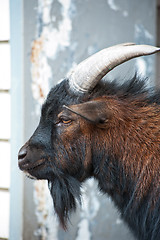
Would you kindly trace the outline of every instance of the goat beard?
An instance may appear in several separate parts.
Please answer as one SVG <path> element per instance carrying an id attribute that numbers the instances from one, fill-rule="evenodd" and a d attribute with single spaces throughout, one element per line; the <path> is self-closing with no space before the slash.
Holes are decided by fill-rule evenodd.
<path id="1" fill-rule="evenodd" d="M 66 176 L 65 174 L 65 177 L 57 177 L 53 180 L 55 181 L 48 181 L 48 184 L 49 188 L 53 201 L 55 211 L 59 219 L 60 223 L 64 230 L 67 230 L 67 223 L 69 219 L 71 212 L 75 211 L 76 209 L 77 202 L 81 203 L 81 183 L 76 179 L 75 178 L 68 175 Z"/>

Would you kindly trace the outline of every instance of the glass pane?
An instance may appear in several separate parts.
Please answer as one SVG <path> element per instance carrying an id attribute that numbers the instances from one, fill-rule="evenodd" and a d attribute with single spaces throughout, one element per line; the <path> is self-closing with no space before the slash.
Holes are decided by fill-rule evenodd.
<path id="1" fill-rule="evenodd" d="M 0 139 L 10 139 L 10 95 L 7 93 L 0 93 Z"/>
<path id="2" fill-rule="evenodd" d="M 0 238 L 8 238 L 9 236 L 9 192 L 6 192 L 0 191 Z"/>
<path id="3" fill-rule="evenodd" d="M 10 143 L 6 142 L 0 142 L 0 167 L 1 165 L 0 170 L 0 188 L 9 188 L 10 184 Z"/>
<path id="4" fill-rule="evenodd" d="M 0 34 L 0 41 L 3 40 L 9 40 L 10 36 L 9 25 L 9 0 L 0 0 L 0 31 L 1 29 Z"/>
<path id="5" fill-rule="evenodd" d="M 0 69 L 0 89 L 10 89 L 10 45 L 8 43 L 4 44 L 0 43 L 0 66 L 3 66 Z"/>

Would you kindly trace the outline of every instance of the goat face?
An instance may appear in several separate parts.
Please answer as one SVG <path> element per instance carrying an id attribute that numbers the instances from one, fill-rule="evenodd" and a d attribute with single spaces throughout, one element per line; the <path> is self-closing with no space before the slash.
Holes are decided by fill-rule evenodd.
<path id="1" fill-rule="evenodd" d="M 105 101 L 96 100 L 78 104 L 72 104 L 82 100 L 76 96 L 71 96 L 64 90 L 67 83 L 65 80 L 51 90 L 46 101 L 43 106 L 39 125 L 34 133 L 27 143 L 19 150 L 19 166 L 29 177 L 39 179 L 47 179 L 49 182 L 50 191 L 54 201 L 55 210 L 57 213 L 64 228 L 66 227 L 66 220 L 68 217 L 68 212 L 75 209 L 76 205 L 76 199 L 80 200 L 80 185 L 87 177 L 92 176 L 91 147 L 91 135 L 93 134 L 96 123 L 102 125 L 106 114 L 102 109 L 106 109 L 104 107 Z M 67 107 L 68 103 L 70 103 L 70 107 Z"/>
<path id="2" fill-rule="evenodd" d="M 76 199 L 80 200 L 80 182 L 73 177 L 77 174 L 83 175 L 81 168 L 82 164 L 80 155 L 77 155 L 77 159 L 73 157 L 73 153 L 76 152 L 74 145 L 69 144 L 68 133 L 70 130 L 71 136 L 75 136 L 75 131 L 79 132 L 78 119 L 67 111 L 63 110 L 63 105 L 75 101 L 74 96 L 70 97 L 65 90 L 65 81 L 64 81 L 51 90 L 46 101 L 43 106 L 39 125 L 34 133 L 27 143 L 19 150 L 19 165 L 20 169 L 27 173 L 28 177 L 39 179 L 48 179 L 50 191 L 53 199 L 55 210 L 63 227 L 66 228 L 66 221 L 67 221 L 69 212 L 75 209 L 76 205 Z M 75 140 L 71 139 L 73 143 Z M 64 146 L 67 145 L 68 149 Z"/>
<path id="3" fill-rule="evenodd" d="M 64 83 L 61 84 L 52 89 L 47 99 L 42 108 L 42 110 L 40 122 L 36 130 L 32 136 L 29 140 L 21 149 L 19 153 L 19 166 L 21 170 L 26 171 L 32 176 L 38 179 L 44 179 L 53 180 L 56 176 L 60 176 L 64 174 L 69 174 L 73 176 L 79 175 L 79 179 L 83 178 L 84 174 L 82 170 L 83 160 L 85 158 L 85 154 L 82 147 L 82 137 L 84 140 L 85 136 L 81 132 L 83 131 L 82 127 L 85 120 L 77 114 L 70 111 L 65 105 L 68 105 L 68 102 L 74 102 L 74 98 L 72 95 L 72 101 L 68 96 L 64 90 L 62 90 Z M 61 94 L 61 100 L 55 95 L 60 96 Z"/>

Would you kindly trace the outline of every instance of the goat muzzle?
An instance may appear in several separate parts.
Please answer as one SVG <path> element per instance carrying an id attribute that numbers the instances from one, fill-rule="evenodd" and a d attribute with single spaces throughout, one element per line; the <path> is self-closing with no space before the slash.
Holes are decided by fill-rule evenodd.
<path id="1" fill-rule="evenodd" d="M 38 167 L 42 165 L 45 161 L 45 159 L 40 155 L 42 154 L 37 153 L 37 151 L 32 150 L 32 152 L 29 148 L 27 144 L 25 144 L 20 150 L 18 154 L 18 162 L 19 168 L 23 171 L 28 171 L 33 170 Z"/>
<path id="2" fill-rule="evenodd" d="M 27 153 L 27 149 L 24 145 L 19 151 L 18 156 L 18 163 L 19 167 L 21 170 L 25 170 L 28 164 L 27 165 L 26 159 Z"/>

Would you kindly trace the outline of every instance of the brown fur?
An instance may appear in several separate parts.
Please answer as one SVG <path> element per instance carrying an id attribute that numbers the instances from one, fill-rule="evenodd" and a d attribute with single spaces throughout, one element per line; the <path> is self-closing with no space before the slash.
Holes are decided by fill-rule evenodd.
<path id="1" fill-rule="evenodd" d="M 101 147 L 108 149 L 108 154 L 114 154 L 116 159 L 119 159 L 119 164 L 124 166 L 124 172 L 133 178 L 136 183 L 135 195 L 138 202 L 139 200 L 147 194 L 150 188 L 155 183 L 160 183 L 160 178 L 158 169 L 160 170 L 159 158 L 160 148 L 160 107 L 155 104 L 148 105 L 141 99 L 122 100 L 112 96 L 110 97 L 103 97 L 100 99 L 95 99 L 95 101 L 105 101 L 106 107 L 103 111 L 110 117 L 102 124 L 94 124 L 77 115 L 76 124 L 78 123 L 78 128 L 74 126 L 74 123 L 65 130 L 66 146 L 68 140 L 71 141 L 71 136 L 76 135 L 78 138 L 77 130 L 80 131 L 83 138 L 81 141 L 85 140 L 88 144 L 86 151 L 86 157 L 87 161 L 84 162 L 84 166 L 91 166 L 91 152 L 90 148 L 91 144 L 91 138 L 96 138 L 95 142 L 99 143 L 97 151 L 99 151 Z M 71 113 L 74 117 L 75 113 Z M 72 108 L 75 106 L 69 106 Z M 93 146 L 95 149 L 97 146 Z"/>

